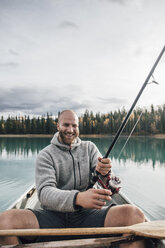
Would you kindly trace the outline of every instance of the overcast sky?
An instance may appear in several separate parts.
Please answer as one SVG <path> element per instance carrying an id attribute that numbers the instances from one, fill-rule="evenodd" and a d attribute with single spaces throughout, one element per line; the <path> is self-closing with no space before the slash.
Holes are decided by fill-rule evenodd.
<path id="1" fill-rule="evenodd" d="M 92 110 L 96 112 L 106 113 L 125 107 L 128 111 L 165 43 L 165 0 L 159 0 L 0 0 L 0 115 L 10 115 L 22 114 L 41 115 L 51 111 L 55 115 L 61 110 L 71 108 L 79 114 L 84 113 L 85 109 Z M 160 85 L 149 84 L 138 102 L 137 107 L 149 107 L 152 103 L 156 106 L 165 104 L 165 54 L 157 67 L 154 74 L 155 79 Z"/>

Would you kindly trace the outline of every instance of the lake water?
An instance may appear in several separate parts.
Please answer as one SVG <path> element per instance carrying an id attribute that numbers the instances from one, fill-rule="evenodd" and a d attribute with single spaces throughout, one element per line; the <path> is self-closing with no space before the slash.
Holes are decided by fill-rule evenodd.
<path id="1" fill-rule="evenodd" d="M 132 137 L 121 154 L 120 152 L 127 138 L 121 137 L 118 141 L 111 153 L 111 157 L 113 168 L 113 172 L 124 180 L 125 184 L 122 189 L 122 192 L 134 203 L 142 209 L 151 220 L 161 219 L 165 219 L 165 143 L 165 139 L 160 139 L 144 137 Z M 44 147 L 49 144 L 51 138 L 11 138 L 7 137 L 3 138 L 1 136 L 0 141 L 0 213 L 6 209 L 30 187 L 34 182 L 35 162 L 38 152 Z M 112 141 L 112 137 L 106 137 L 102 138 L 86 138 L 86 140 L 91 140 L 97 145 L 103 155 L 106 153 L 108 148 Z"/>

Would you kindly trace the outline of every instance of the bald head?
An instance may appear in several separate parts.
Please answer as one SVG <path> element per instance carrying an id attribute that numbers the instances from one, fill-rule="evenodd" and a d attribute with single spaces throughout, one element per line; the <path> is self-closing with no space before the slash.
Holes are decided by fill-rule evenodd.
<path id="1" fill-rule="evenodd" d="M 58 118 L 58 123 L 60 123 L 61 119 L 66 117 L 74 119 L 77 121 L 78 121 L 78 117 L 76 113 L 72 110 L 65 110 L 61 112 Z"/>

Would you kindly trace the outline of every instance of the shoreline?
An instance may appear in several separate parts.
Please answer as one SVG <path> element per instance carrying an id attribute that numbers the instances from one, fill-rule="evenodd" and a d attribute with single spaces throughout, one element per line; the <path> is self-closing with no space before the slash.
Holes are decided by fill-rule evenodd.
<path id="1" fill-rule="evenodd" d="M 0 134 L 0 137 L 15 138 L 13 137 L 17 138 L 15 137 L 22 138 L 20 137 L 27 138 L 50 138 L 48 137 L 52 138 L 54 134 Z M 109 137 L 113 137 L 116 135 L 104 134 L 79 134 L 80 138 L 86 137 L 91 138 L 98 138 Z M 132 137 L 151 137 L 161 139 L 165 139 L 165 134 L 154 134 L 152 135 L 132 135 Z M 121 135 L 121 137 L 127 137 L 127 135 Z"/>

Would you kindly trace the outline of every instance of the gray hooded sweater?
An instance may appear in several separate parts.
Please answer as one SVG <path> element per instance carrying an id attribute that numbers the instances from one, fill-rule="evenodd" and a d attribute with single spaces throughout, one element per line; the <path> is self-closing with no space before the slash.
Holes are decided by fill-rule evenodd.
<path id="1" fill-rule="evenodd" d="M 95 144 L 89 141 L 82 141 L 78 137 L 76 141 L 71 147 L 69 145 L 61 144 L 58 140 L 58 133 L 56 133 L 51 141 L 51 144 L 41 150 L 37 158 L 36 167 L 36 186 L 38 194 L 39 199 L 43 208 L 56 211 L 65 212 L 73 212 L 77 210 L 75 204 L 75 200 L 77 195 L 79 191 L 85 191 L 88 187 L 91 174 L 97 164 L 98 158 L 101 155 Z"/>

